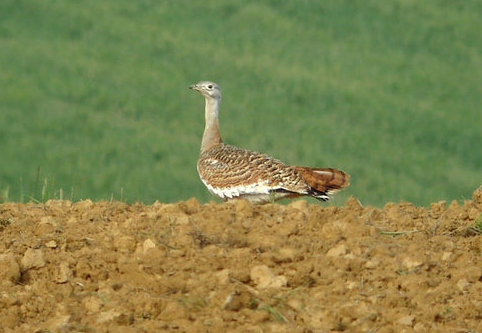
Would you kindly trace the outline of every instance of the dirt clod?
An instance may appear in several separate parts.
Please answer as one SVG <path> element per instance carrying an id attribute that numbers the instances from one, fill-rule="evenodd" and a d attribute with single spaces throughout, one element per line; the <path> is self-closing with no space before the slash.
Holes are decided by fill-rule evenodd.
<path id="1" fill-rule="evenodd" d="M 21 261 L 21 270 L 24 271 L 34 268 L 39 268 L 44 267 L 46 263 L 44 257 L 43 251 L 39 249 L 33 249 L 29 248 L 25 253 Z"/>

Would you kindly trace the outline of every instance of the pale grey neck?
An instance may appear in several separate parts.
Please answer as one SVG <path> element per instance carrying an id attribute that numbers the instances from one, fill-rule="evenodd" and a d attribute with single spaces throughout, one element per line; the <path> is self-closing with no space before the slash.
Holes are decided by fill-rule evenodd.
<path id="1" fill-rule="evenodd" d="M 212 98 L 206 98 L 205 103 L 205 127 L 201 145 L 201 153 L 208 150 L 213 147 L 223 142 L 222 141 L 219 131 L 218 119 L 220 100 Z"/>

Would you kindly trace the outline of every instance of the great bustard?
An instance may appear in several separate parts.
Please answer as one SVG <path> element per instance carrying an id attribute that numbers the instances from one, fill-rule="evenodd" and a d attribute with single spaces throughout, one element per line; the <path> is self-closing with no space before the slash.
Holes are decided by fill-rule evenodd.
<path id="1" fill-rule="evenodd" d="M 331 168 L 316 168 L 286 165 L 282 162 L 267 155 L 223 143 L 219 132 L 218 117 L 221 98 L 221 92 L 219 87 L 216 83 L 208 81 L 202 81 L 188 88 L 198 91 L 205 99 L 205 127 L 202 139 L 200 154 L 197 165 L 197 170 L 202 181 L 211 193 L 225 200 L 237 198 L 244 198 L 253 203 L 264 203 L 284 198 L 290 198 L 302 196 L 310 196 L 320 200 L 325 201 L 329 199 L 329 195 L 349 185 L 349 175 L 342 171 Z"/>

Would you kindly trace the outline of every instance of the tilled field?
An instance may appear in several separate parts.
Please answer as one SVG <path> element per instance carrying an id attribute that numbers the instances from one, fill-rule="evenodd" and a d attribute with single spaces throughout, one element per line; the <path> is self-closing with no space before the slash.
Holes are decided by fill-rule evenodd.
<path id="1" fill-rule="evenodd" d="M 482 190 L 478 189 L 472 199 L 459 203 L 434 202 L 429 209 L 406 203 L 388 203 L 383 208 L 363 207 L 353 197 L 342 207 L 324 206 L 295 201 L 287 205 L 271 204 L 253 207 L 246 201 L 200 204 L 194 199 L 174 204 L 155 203 L 151 205 L 85 201 L 50 201 L 45 204 L 0 204 L 0 332 L 292 332 L 482 332 L 482 234 L 478 226 L 482 225 Z"/>

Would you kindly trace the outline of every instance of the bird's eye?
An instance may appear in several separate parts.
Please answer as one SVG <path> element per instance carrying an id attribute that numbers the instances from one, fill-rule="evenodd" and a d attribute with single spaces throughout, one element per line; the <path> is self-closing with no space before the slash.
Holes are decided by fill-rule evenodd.
<path id="1" fill-rule="evenodd" d="M 208 85 L 208 88 L 211 89 L 213 88 L 213 85 Z"/>

